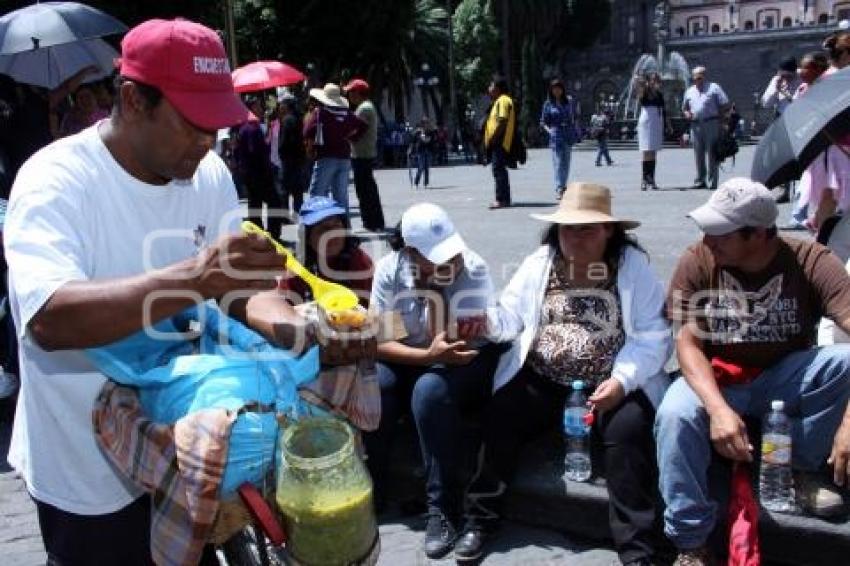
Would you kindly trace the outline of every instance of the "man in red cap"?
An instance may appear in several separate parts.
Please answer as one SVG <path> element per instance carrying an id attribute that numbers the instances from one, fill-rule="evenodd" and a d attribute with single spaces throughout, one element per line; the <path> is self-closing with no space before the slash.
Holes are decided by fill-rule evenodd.
<path id="1" fill-rule="evenodd" d="M 111 117 L 39 151 L 23 165 L 13 187 L 4 233 L 9 268 L 11 309 L 20 338 L 21 388 L 8 460 L 22 476 L 35 503 L 49 564 L 149 565 L 150 498 L 115 472 L 95 442 L 91 421 L 92 405 L 106 378 L 85 358 L 84 349 L 112 343 L 200 301 L 215 299 L 224 307 L 235 294 L 244 298 L 231 303 L 230 312 L 270 335 L 273 318 L 282 323 L 291 313 L 282 301 L 256 307 L 270 296 L 256 291 L 273 288 L 284 263 L 266 239 L 240 233 L 241 216 L 230 172 L 211 150 L 218 130 L 244 121 L 249 114 L 234 92 L 225 49 L 214 31 L 187 20 L 149 20 L 129 31 L 123 40 L 116 97 Z"/>
<path id="2" fill-rule="evenodd" d="M 382 231 L 385 227 L 385 221 L 377 185 L 374 178 L 373 171 L 374 162 L 377 156 L 376 146 L 377 140 L 377 115 L 375 107 L 369 99 L 370 86 L 364 79 L 355 78 L 347 84 L 344 88 L 351 105 L 355 110 L 355 115 L 367 123 L 368 127 L 364 135 L 351 143 L 352 151 L 352 167 L 356 192 L 360 206 L 361 218 L 365 229 L 372 231 Z"/>

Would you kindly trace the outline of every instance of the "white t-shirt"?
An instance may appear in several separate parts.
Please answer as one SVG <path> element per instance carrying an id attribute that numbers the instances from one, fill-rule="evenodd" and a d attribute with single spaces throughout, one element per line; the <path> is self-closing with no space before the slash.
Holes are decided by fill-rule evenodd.
<path id="1" fill-rule="evenodd" d="M 39 500 L 74 514 L 97 515 L 118 511 L 141 494 L 114 471 L 95 443 L 91 417 L 93 403 L 106 378 L 94 369 L 81 350 L 45 351 L 36 344 L 27 328 L 30 321 L 58 288 L 69 281 L 109 279 L 135 275 L 184 260 L 225 232 L 238 228 L 238 205 L 235 189 L 228 169 L 216 154 L 208 152 L 191 181 L 174 181 L 164 186 L 148 185 L 131 176 L 114 159 L 99 136 L 96 125 L 40 150 L 22 166 L 14 184 L 4 231 L 6 255 L 9 264 L 11 309 L 19 336 L 21 386 L 8 461 L 21 473 L 31 494 Z"/>

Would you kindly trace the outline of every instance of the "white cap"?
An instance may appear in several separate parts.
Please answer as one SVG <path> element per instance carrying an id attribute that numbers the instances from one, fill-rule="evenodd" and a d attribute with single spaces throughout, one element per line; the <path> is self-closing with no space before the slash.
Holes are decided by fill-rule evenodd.
<path id="1" fill-rule="evenodd" d="M 405 244 L 414 248 L 429 261 L 434 264 L 442 264 L 466 250 L 466 246 L 447 214 L 442 208 L 430 203 L 421 203 L 411 207 L 403 214 L 401 222 L 401 233 Z"/>
<path id="2" fill-rule="evenodd" d="M 771 403 L 771 409 L 774 411 L 784 411 L 784 401 L 780 400 L 773 400 Z"/>
<path id="3" fill-rule="evenodd" d="M 713 193 L 708 202 L 688 214 L 705 234 L 712 236 L 721 236 L 745 227 L 768 228 L 774 226 L 779 212 L 774 197 L 765 186 L 748 178 L 738 177 L 726 181 Z"/>

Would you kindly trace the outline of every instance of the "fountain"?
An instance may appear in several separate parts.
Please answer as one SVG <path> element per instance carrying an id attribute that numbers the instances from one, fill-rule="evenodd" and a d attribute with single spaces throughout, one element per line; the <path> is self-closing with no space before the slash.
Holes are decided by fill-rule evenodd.
<path id="1" fill-rule="evenodd" d="M 666 112 L 672 123 L 675 137 L 678 137 L 687 126 L 681 114 L 681 102 L 684 92 L 690 83 L 690 70 L 684 57 L 678 52 L 674 51 L 666 55 L 666 39 L 669 34 L 669 14 L 667 3 L 663 1 L 656 4 L 654 24 L 658 48 L 657 55 L 645 53 L 640 56 L 633 67 L 631 76 L 626 87 L 622 90 L 617 103 L 614 123 L 616 132 L 620 134 L 620 138 L 634 139 L 637 121 L 640 109 L 633 77 L 644 76 L 648 73 L 657 72 L 661 75 Z"/>

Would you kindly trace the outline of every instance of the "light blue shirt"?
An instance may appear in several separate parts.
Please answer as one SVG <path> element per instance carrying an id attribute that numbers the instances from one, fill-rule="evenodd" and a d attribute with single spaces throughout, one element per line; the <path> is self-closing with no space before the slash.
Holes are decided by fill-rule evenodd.
<path id="1" fill-rule="evenodd" d="M 690 86 L 685 92 L 683 102 L 683 110 L 691 110 L 694 120 L 698 121 L 721 116 L 721 107 L 729 105 L 729 99 L 721 87 L 717 83 L 707 82 L 704 89 L 701 91 L 694 85 Z"/>
<path id="2" fill-rule="evenodd" d="M 433 339 L 430 322 L 432 298 L 440 297 L 448 306 L 447 311 L 452 318 L 485 314 L 493 299 L 493 285 L 486 262 L 476 253 L 468 249 L 463 252 L 464 267 L 450 285 L 429 290 L 416 290 L 414 274 L 415 266 L 406 251 L 394 252 L 382 258 L 376 265 L 369 307 L 379 313 L 395 311 L 401 315 L 407 336 L 400 341 L 409 347 L 428 347 Z"/>

